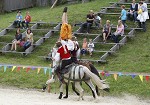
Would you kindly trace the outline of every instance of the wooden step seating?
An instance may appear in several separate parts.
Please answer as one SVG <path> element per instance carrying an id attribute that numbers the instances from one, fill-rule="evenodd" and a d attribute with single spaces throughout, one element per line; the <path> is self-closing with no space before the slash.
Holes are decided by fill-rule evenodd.
<path id="1" fill-rule="evenodd" d="M 85 31 L 80 27 L 75 31 L 73 33 L 77 38 L 80 45 L 81 47 L 82 43 L 82 41 L 86 36 L 87 40 L 92 39 L 93 39 L 93 43 L 95 44 L 95 51 L 93 52 L 93 56 L 91 57 L 87 54 L 86 56 L 82 56 L 79 60 L 86 60 L 94 62 L 106 63 L 107 61 L 107 57 L 113 54 L 118 50 L 119 50 L 121 46 L 125 45 L 128 39 L 129 38 L 133 38 L 135 34 L 136 29 L 137 30 L 141 30 L 141 28 L 136 28 L 133 24 L 132 22 L 132 24 L 128 26 L 133 27 L 135 27 L 135 28 L 129 28 L 125 29 L 125 34 L 120 37 L 120 39 L 119 43 L 114 43 L 112 40 L 108 39 L 108 41 L 106 43 L 102 42 L 102 34 L 101 30 L 103 29 L 97 29 L 92 27 L 90 34 L 85 33 Z M 120 9 L 120 7 L 118 7 L 115 3 L 110 6 L 111 7 L 104 8 L 102 9 L 106 9 L 101 11 L 106 12 L 107 12 L 107 9 Z M 49 52 L 48 56 L 44 56 L 45 59 L 51 59 L 51 55 Z M 107 14 L 106 16 L 104 15 L 106 18 L 103 18 L 102 16 L 103 22 L 107 20 L 108 18 Z M 116 25 L 113 25 L 112 28 L 113 33 L 116 28 Z M 114 18 L 110 17 L 110 21 L 111 20 Z M 114 15 L 116 15 L 116 13 L 111 13 Z M 117 15 L 121 15 L 119 14 L 121 13 L 117 14 Z M 82 24 L 78 25 L 79 26 Z"/>
<path id="2" fill-rule="evenodd" d="M 9 42 L 10 43 L 8 43 L 2 48 L 1 52 L 4 53 L 19 53 L 25 55 L 26 55 L 32 52 L 35 48 L 43 43 L 44 43 L 44 42 L 48 37 L 49 39 L 52 34 L 60 29 L 60 25 L 59 23 L 55 23 L 54 25 L 54 23 L 38 22 L 34 24 L 31 28 L 31 29 L 33 32 L 34 40 L 34 44 L 29 47 L 29 48 L 24 51 L 10 51 L 11 45 L 12 45 L 11 41 L 15 38 L 10 39 Z M 7 28 L 3 30 L 6 30 L 4 31 L 0 34 L 2 36 L 6 35 L 8 31 L 12 30 L 16 30 L 16 27 L 15 29 L 12 25 Z M 23 33 L 22 32 L 23 36 L 24 37 L 25 37 L 26 31 L 25 29 Z M 48 25 L 46 27 L 48 28 L 46 29 L 47 28 L 42 29 L 41 27 L 45 26 L 43 25 Z M 14 33 L 12 35 L 14 38 Z M 49 24 L 49 28 L 48 26 Z"/>
<path id="3" fill-rule="evenodd" d="M 96 12 L 100 15 L 105 15 L 103 14 L 108 15 L 120 15 L 121 11 L 121 5 L 125 5 L 126 6 L 126 10 L 129 10 L 130 6 L 131 3 L 115 2 L 110 2 L 110 4 L 113 4 L 109 7 L 104 7 L 100 8 L 103 9 L 99 12 Z M 150 3 L 147 3 L 148 7 L 150 6 Z M 147 9 L 150 10 L 150 8 Z"/>

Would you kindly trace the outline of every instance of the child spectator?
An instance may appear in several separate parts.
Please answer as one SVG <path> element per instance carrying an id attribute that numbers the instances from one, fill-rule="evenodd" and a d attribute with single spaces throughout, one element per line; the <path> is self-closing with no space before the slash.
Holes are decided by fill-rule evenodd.
<path id="1" fill-rule="evenodd" d="M 88 50 L 91 57 L 92 55 L 92 54 L 94 50 L 94 42 L 93 44 L 92 39 L 89 39 L 88 48 Z"/>
<path id="2" fill-rule="evenodd" d="M 103 40 L 105 43 L 108 37 L 111 33 L 111 29 L 110 20 L 107 20 L 105 25 L 104 26 L 102 31 L 103 35 Z"/>
<path id="3" fill-rule="evenodd" d="M 115 43 L 119 43 L 118 36 L 119 38 L 119 36 L 124 34 L 124 25 L 123 25 L 121 20 L 118 20 L 118 24 L 117 27 L 116 32 L 113 33 L 112 37 Z"/>
<path id="4" fill-rule="evenodd" d="M 28 25 L 31 21 L 31 17 L 28 11 L 27 10 L 26 15 L 24 21 L 22 21 L 22 27 L 23 29 L 26 28 L 29 28 L 29 25 Z M 25 22 L 26 26 L 26 27 L 24 25 Z"/>
<path id="5" fill-rule="evenodd" d="M 20 28 L 20 23 L 22 22 L 22 18 L 23 18 L 21 14 L 21 10 L 20 12 L 19 10 L 16 16 L 16 19 L 13 24 L 14 26 Z"/>
<path id="6" fill-rule="evenodd" d="M 87 47 L 88 43 L 86 38 L 84 38 L 83 41 L 81 52 L 81 53 L 84 57 L 87 52 L 88 46 Z"/>
<path id="7" fill-rule="evenodd" d="M 128 26 L 126 24 L 127 17 L 127 13 L 125 9 L 125 6 L 123 4 L 121 7 L 122 11 L 121 12 L 121 16 L 118 18 L 121 18 L 122 23 L 126 29 Z"/>
<path id="8" fill-rule="evenodd" d="M 20 44 L 22 39 L 22 33 L 21 35 L 20 30 L 19 27 L 16 31 L 15 39 L 12 41 L 11 51 L 13 51 L 15 48 L 15 52 L 17 49 L 17 44 Z"/>
<path id="9" fill-rule="evenodd" d="M 102 20 L 100 16 L 97 15 L 99 14 L 95 14 L 95 17 L 94 22 L 95 24 L 98 28 L 99 30 L 101 26 L 102 28 Z"/>
<path id="10" fill-rule="evenodd" d="M 27 29 L 25 40 L 25 42 L 23 46 L 25 50 L 33 44 L 33 32 L 32 34 L 31 29 Z"/>

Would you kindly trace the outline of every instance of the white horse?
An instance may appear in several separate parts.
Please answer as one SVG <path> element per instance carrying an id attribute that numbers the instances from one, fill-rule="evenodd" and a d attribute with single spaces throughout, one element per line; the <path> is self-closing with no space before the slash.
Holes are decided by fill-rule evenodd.
<path id="1" fill-rule="evenodd" d="M 75 87 L 79 92 L 80 96 L 79 94 L 79 98 L 78 100 L 82 99 L 83 101 L 83 95 L 84 91 L 81 86 L 80 83 L 82 81 L 83 81 L 87 84 L 88 84 L 91 89 L 93 92 L 95 96 L 95 100 L 97 98 L 97 94 L 94 86 L 92 82 L 93 81 L 99 88 L 100 89 L 109 89 L 109 85 L 107 83 L 106 84 L 104 80 L 100 80 L 98 76 L 92 73 L 86 66 L 80 65 L 74 64 L 76 65 L 72 65 L 67 68 L 68 70 L 68 72 L 64 74 L 63 75 L 65 82 L 68 83 L 71 81 L 75 83 Z M 51 79 L 50 79 L 45 83 L 48 84 L 53 83 L 55 80 L 55 69 L 53 68 L 52 72 L 53 72 Z M 61 84 L 60 89 L 60 94 L 59 98 L 61 99 L 62 97 L 64 84 Z M 57 51 L 57 49 L 55 48 L 53 48 L 52 53 L 52 57 L 54 57 Z M 58 63 L 54 61 L 53 62 L 53 67 L 55 67 L 56 67 Z"/>

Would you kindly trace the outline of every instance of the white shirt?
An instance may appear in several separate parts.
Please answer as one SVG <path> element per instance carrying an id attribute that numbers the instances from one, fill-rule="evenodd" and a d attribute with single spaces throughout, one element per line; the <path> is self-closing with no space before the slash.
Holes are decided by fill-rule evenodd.
<path id="1" fill-rule="evenodd" d="M 94 43 L 88 43 L 88 47 L 90 51 L 93 51 L 94 49 Z"/>
<path id="2" fill-rule="evenodd" d="M 68 39 L 68 41 L 61 40 L 62 45 L 65 46 L 66 45 L 68 49 L 68 50 L 73 51 L 74 49 L 74 44 L 72 40 Z"/>
<path id="3" fill-rule="evenodd" d="M 96 19 L 97 20 L 101 20 L 100 16 L 96 16 L 95 20 Z"/>

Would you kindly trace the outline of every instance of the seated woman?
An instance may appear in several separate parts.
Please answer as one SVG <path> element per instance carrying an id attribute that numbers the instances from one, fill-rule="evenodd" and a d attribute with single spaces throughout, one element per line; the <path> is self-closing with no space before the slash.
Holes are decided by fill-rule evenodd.
<path id="1" fill-rule="evenodd" d="M 27 28 L 29 28 L 29 24 L 31 21 L 31 17 L 29 13 L 29 11 L 27 11 L 26 14 L 24 21 L 22 21 L 22 28 Z M 26 27 L 24 25 L 25 22 L 26 26 Z"/>
<path id="2" fill-rule="evenodd" d="M 124 25 L 123 25 L 121 20 L 118 20 L 118 24 L 117 27 L 116 32 L 113 33 L 112 37 L 115 43 L 119 43 L 118 36 L 119 38 L 119 36 L 124 34 Z"/>
<path id="3" fill-rule="evenodd" d="M 92 54 L 94 50 L 94 42 L 93 44 L 92 39 L 89 39 L 88 48 L 88 50 L 91 57 L 92 55 Z"/>
<path id="4" fill-rule="evenodd" d="M 27 29 L 25 40 L 25 42 L 23 46 L 25 50 L 33 44 L 33 32 L 32 34 L 31 29 Z"/>
<path id="5" fill-rule="evenodd" d="M 86 38 L 84 38 L 83 41 L 81 52 L 81 53 L 84 57 L 87 52 L 88 47 L 88 43 Z"/>
<path id="6" fill-rule="evenodd" d="M 111 29 L 110 20 L 107 20 L 105 25 L 104 26 L 102 31 L 103 35 L 103 40 L 105 43 L 108 37 L 111 33 Z"/>
<path id="7" fill-rule="evenodd" d="M 12 41 L 11 51 L 15 50 L 16 52 L 17 48 L 17 44 L 20 44 L 22 39 L 22 34 L 20 33 L 20 29 L 19 27 L 16 31 L 15 39 Z"/>

